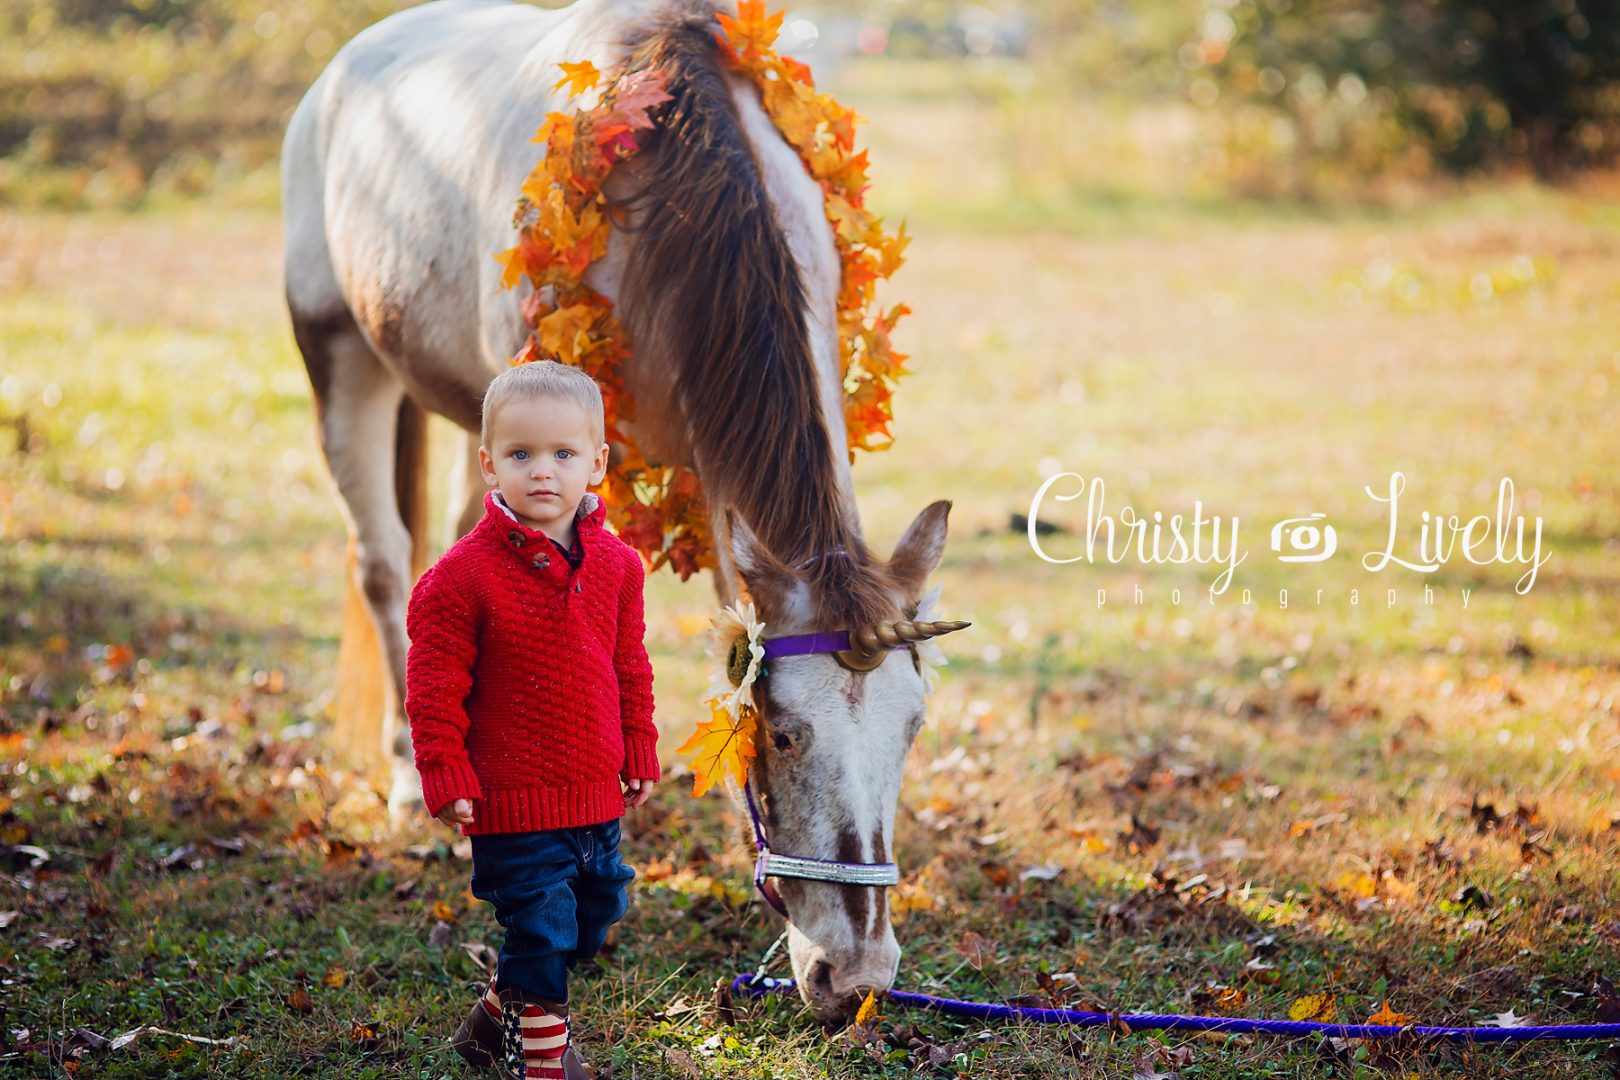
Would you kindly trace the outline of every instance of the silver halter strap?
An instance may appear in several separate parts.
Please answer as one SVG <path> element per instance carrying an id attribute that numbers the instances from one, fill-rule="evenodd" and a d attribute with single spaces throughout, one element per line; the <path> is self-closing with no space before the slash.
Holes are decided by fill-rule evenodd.
<path id="1" fill-rule="evenodd" d="M 790 878 L 853 886 L 886 887 L 897 885 L 900 879 L 898 864 L 891 862 L 856 863 L 780 854 L 771 852 L 750 781 L 744 781 L 744 792 L 754 834 L 757 854 L 754 878 L 755 886 L 770 906 L 785 918 L 789 918 L 786 906 L 770 878 Z M 837 652 L 851 648 L 850 636 L 847 630 L 783 636 L 764 640 L 765 659 L 822 652 Z M 909 648 L 906 643 L 893 649 Z"/>

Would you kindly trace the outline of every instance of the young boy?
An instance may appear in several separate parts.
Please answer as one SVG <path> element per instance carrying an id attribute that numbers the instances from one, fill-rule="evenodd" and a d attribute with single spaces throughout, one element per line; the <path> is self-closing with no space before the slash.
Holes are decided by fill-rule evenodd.
<path id="1" fill-rule="evenodd" d="M 594 381 L 580 370 L 547 360 L 511 367 L 492 381 L 484 397 L 480 465 L 487 485 L 484 518 L 421 577 L 408 604 L 407 714 L 427 810 L 472 839 L 472 893 L 492 904 L 505 933 L 495 976 L 451 1043 L 474 1066 L 502 1066 L 516 1080 L 588 1075 L 568 1042 L 567 971 L 598 953 L 609 927 L 625 915 L 633 872 L 618 858 L 619 819 L 627 808 L 643 805 L 660 775 L 653 714 L 652 671 L 644 644 L 644 569 L 639 555 L 602 526 L 605 508 L 588 486 L 602 481 L 607 461 L 602 397 Z"/>

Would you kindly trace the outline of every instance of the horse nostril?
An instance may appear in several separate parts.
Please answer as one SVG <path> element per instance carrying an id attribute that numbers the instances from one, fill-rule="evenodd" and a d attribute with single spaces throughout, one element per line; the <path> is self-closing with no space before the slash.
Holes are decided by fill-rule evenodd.
<path id="1" fill-rule="evenodd" d="M 808 985 L 813 995 L 822 1000 L 830 1002 L 836 999 L 832 984 L 831 967 L 826 961 L 816 961 L 808 974 Z"/>

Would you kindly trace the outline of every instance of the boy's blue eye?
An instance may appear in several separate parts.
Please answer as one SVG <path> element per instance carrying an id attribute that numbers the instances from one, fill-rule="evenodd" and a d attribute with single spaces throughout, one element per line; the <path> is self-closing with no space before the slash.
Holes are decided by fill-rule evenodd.
<path id="1" fill-rule="evenodd" d="M 522 460 L 527 457 L 527 450 L 515 450 L 511 456 L 519 460 Z"/>
<path id="2" fill-rule="evenodd" d="M 566 458 L 567 457 L 572 456 L 573 452 L 569 450 L 564 449 L 558 451 L 559 456 Z"/>

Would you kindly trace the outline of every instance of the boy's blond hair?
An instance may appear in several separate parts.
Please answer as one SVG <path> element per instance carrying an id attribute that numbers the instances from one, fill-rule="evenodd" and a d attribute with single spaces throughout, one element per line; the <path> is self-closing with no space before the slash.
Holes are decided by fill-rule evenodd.
<path id="1" fill-rule="evenodd" d="M 542 360 L 513 366 L 500 373 L 488 386 L 482 403 L 481 444 L 488 449 L 491 420 L 500 404 L 514 398 L 554 397 L 577 402 L 584 410 L 595 448 L 604 441 L 605 422 L 603 401 L 599 387 L 591 377 L 579 369 L 551 360 Z"/>

